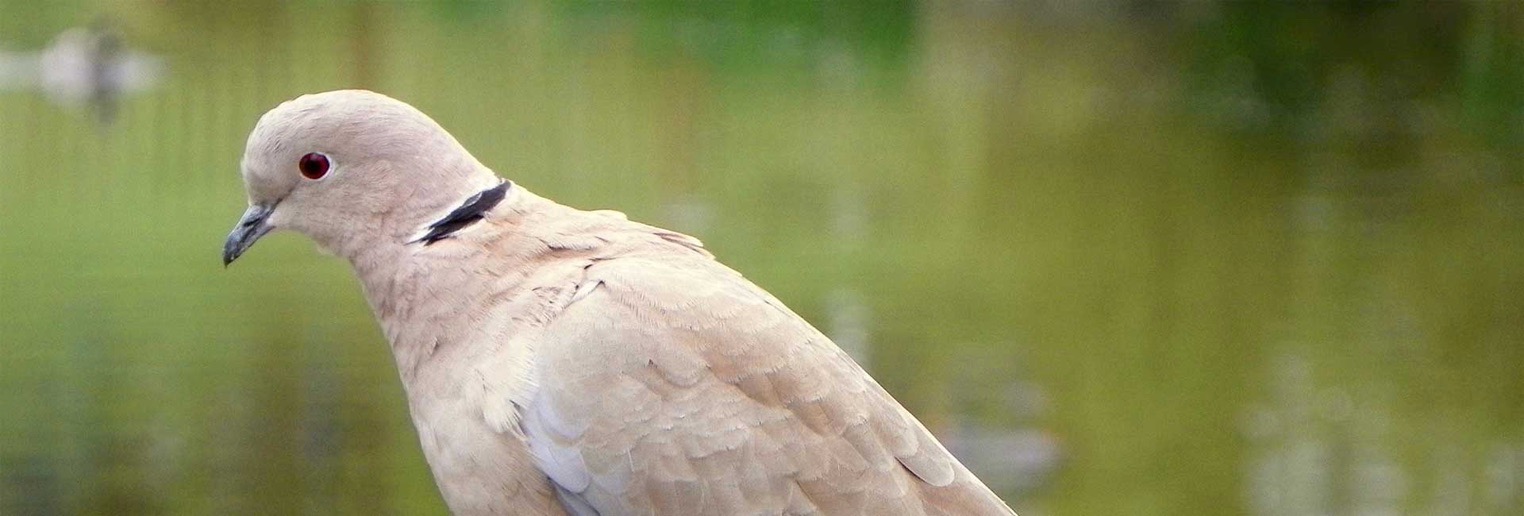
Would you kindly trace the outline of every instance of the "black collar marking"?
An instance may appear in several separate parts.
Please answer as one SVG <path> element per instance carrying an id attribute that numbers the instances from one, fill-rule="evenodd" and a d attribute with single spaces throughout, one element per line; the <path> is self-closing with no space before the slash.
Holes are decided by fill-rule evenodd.
<path id="1" fill-rule="evenodd" d="M 508 190 L 511 186 L 511 182 L 504 181 L 495 187 L 479 192 L 468 199 L 461 205 L 442 218 L 429 225 L 427 234 L 409 243 L 421 242 L 426 246 L 450 237 L 457 231 L 483 219 L 485 213 L 493 208 L 504 199 Z"/>

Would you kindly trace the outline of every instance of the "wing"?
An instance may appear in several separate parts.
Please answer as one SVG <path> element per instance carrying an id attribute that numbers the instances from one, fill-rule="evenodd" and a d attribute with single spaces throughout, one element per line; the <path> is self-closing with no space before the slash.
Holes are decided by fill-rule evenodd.
<path id="1" fill-rule="evenodd" d="M 618 258 L 591 265 L 574 301 L 547 327 L 537 353 L 538 391 L 522 412 L 523 426 L 538 463 L 556 485 L 567 507 L 580 514 L 1014 514 L 940 445 L 931 434 L 832 342 L 765 292 L 718 263 L 695 254 L 690 258 Z"/>

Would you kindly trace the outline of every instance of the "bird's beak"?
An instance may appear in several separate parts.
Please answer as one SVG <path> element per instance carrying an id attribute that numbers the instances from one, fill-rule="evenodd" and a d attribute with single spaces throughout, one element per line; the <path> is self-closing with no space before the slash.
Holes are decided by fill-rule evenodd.
<path id="1" fill-rule="evenodd" d="M 260 238 L 273 228 L 266 221 L 273 210 L 273 206 L 254 204 L 249 207 L 228 237 L 224 246 L 223 259 L 225 267 L 240 256 Z"/>

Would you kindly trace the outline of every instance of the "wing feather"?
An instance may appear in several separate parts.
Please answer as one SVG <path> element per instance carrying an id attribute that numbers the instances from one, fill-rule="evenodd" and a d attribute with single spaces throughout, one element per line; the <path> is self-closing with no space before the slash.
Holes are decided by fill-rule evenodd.
<path id="1" fill-rule="evenodd" d="M 537 352 L 538 392 L 522 412 L 524 429 L 538 462 L 576 513 L 584 506 L 603 514 L 1012 514 L 1010 509 L 956 461 L 921 425 L 832 342 L 769 295 L 707 257 L 694 254 L 684 258 L 629 257 L 600 261 L 587 268 L 575 302 L 547 327 Z"/>

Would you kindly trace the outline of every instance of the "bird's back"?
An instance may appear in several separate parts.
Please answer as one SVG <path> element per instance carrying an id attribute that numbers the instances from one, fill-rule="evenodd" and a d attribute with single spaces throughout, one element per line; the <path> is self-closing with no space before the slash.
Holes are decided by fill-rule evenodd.
<path id="1" fill-rule="evenodd" d="M 607 252 L 588 250 L 568 303 L 545 327 L 536 343 L 535 394 L 520 416 L 537 461 L 570 505 L 604 514 L 1011 514 L 1010 509 L 942 447 L 932 435 L 830 340 L 766 292 L 718 262 L 691 237 L 634 223 L 597 221 L 598 233 L 567 238 L 568 242 L 598 242 Z"/>
<path id="2" fill-rule="evenodd" d="M 576 514 L 1012 514 L 1009 508 L 954 458 L 914 418 L 830 340 L 767 293 L 719 263 L 692 237 L 624 220 L 618 213 L 576 211 L 520 191 L 482 225 L 440 242 L 418 257 L 436 270 L 456 262 L 457 283 L 476 293 L 438 294 L 451 288 L 418 289 L 458 300 L 480 329 L 463 334 L 467 345 L 433 342 L 447 349 L 417 354 L 421 372 L 410 381 L 400 356 L 416 423 L 446 500 L 478 494 L 480 482 L 461 478 L 473 491 L 456 494 L 441 474 L 438 457 L 469 457 L 482 443 L 453 441 L 441 432 L 461 410 L 435 411 L 441 420 L 420 422 L 419 414 L 463 399 L 481 406 L 464 410 L 505 443 L 525 448 L 565 507 Z M 455 361 L 448 377 L 428 373 L 430 361 Z M 521 460 L 503 460 L 504 467 L 523 465 Z M 476 431 L 451 427 L 463 436 Z M 432 337 L 397 335 L 415 341 Z"/>

